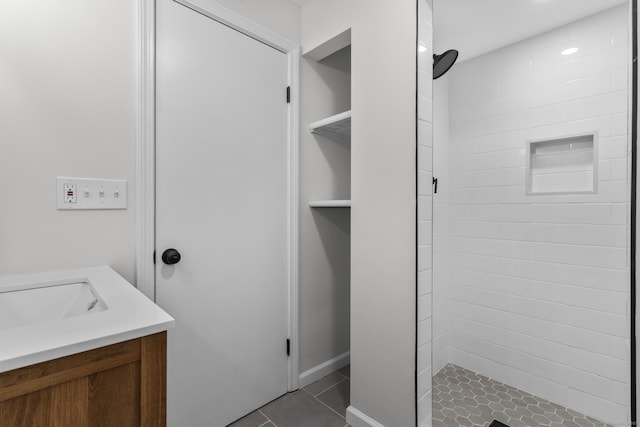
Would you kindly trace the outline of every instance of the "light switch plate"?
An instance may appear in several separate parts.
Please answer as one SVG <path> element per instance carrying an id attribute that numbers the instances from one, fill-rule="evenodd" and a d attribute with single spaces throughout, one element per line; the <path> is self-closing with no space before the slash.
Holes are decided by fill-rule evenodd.
<path id="1" fill-rule="evenodd" d="M 127 180 L 121 180 L 67 177 L 66 177 L 56 177 L 57 210 L 100 210 L 127 209 Z M 70 190 L 73 190 L 73 198 L 70 194 Z"/>

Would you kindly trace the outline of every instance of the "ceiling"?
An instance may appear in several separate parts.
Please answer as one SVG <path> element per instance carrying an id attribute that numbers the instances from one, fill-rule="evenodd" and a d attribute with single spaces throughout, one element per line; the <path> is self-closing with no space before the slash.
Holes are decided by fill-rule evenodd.
<path id="1" fill-rule="evenodd" d="M 620 4 L 627 3 L 629 0 L 434 0 L 434 49 L 438 53 L 448 49 L 456 49 L 460 51 L 460 60 L 468 59 L 544 32 Z"/>

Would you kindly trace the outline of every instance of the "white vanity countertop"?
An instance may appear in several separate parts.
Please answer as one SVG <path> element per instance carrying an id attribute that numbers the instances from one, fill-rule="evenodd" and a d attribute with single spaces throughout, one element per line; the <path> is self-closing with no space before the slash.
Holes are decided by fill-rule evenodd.
<path id="1" fill-rule="evenodd" d="M 0 372 L 3 372 L 136 338 L 164 331 L 173 327 L 175 323 L 174 319 L 108 266 L 102 266 L 76 270 L 5 277 L 0 277 L 0 292 L 29 287 L 35 284 L 51 282 L 87 282 L 91 284 L 108 308 L 104 311 L 46 322 L 37 323 L 13 328 L 0 329 Z"/>

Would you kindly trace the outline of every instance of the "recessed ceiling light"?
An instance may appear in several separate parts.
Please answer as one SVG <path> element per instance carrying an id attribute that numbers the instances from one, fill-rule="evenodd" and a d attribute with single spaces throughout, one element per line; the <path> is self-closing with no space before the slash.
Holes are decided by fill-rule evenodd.
<path id="1" fill-rule="evenodd" d="M 578 52 L 579 49 L 576 47 L 571 47 L 573 48 L 569 48 L 562 51 L 561 54 L 567 56 L 565 55 L 570 55 L 575 53 Z"/>

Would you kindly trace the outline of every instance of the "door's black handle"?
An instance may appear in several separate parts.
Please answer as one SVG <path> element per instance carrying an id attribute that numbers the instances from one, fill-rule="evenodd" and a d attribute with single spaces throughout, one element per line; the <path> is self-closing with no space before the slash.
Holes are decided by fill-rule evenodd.
<path id="1" fill-rule="evenodd" d="M 176 264 L 181 260 L 181 256 L 180 253 L 175 249 L 171 248 L 166 250 L 165 250 L 162 255 L 162 260 L 165 264 L 170 265 Z"/>

